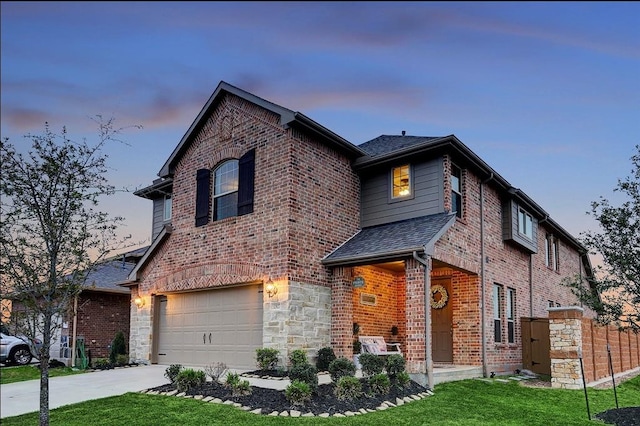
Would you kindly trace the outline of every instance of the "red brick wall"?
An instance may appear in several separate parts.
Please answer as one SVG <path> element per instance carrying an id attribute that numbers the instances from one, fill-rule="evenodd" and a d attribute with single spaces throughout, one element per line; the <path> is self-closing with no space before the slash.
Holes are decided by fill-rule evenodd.
<path id="1" fill-rule="evenodd" d="M 531 256 L 518 246 L 503 240 L 502 231 L 502 198 L 494 186 L 489 183 L 484 185 L 484 294 L 482 300 L 485 307 L 485 338 L 489 371 L 510 371 L 521 366 L 522 354 L 520 335 L 520 316 L 543 317 L 547 315 L 548 299 L 566 306 L 575 305 L 577 300 L 568 287 L 561 285 L 562 278 L 581 273 L 580 256 L 561 239 L 560 244 L 560 270 L 556 273 L 545 266 L 544 249 L 546 230 L 543 222 L 538 229 L 538 253 Z M 480 292 L 482 268 L 481 259 L 480 188 L 481 179 L 470 171 L 464 169 L 464 165 L 455 163 L 463 169 L 463 214 L 436 244 L 433 258 L 469 272 L 466 289 L 463 280 L 453 287 L 454 295 L 452 303 L 457 304 L 456 298 L 467 296 L 466 300 L 460 301 L 468 309 L 474 304 L 471 294 L 473 290 Z M 515 291 L 515 327 L 516 337 L 514 345 L 506 343 L 506 322 L 503 317 L 502 343 L 495 343 L 493 336 L 493 317 L 492 288 L 494 283 L 502 285 L 504 290 L 512 287 Z M 481 357 L 476 356 L 481 347 L 472 349 L 469 354 L 461 353 L 458 342 L 467 337 L 464 328 L 472 332 L 474 323 L 480 328 L 480 304 L 475 309 L 454 311 L 454 363 L 466 360 L 475 365 L 481 364 Z M 445 209 L 451 208 L 449 180 L 451 159 L 445 155 L 444 164 L 445 188 Z M 504 313 L 506 303 L 503 297 L 501 308 Z M 586 310 L 586 316 L 593 316 L 593 312 Z M 475 344 L 472 334 L 468 343 Z"/>
<path id="2" fill-rule="evenodd" d="M 164 290 L 163 285 L 172 285 L 171 289 L 206 288 L 246 281 L 265 279 L 288 279 L 311 284 L 329 286 L 328 270 L 322 266 L 319 260 L 355 233 L 358 227 L 359 181 L 346 156 L 291 129 L 283 129 L 277 116 L 239 98 L 228 95 L 219 105 L 176 166 L 173 188 L 173 234 L 143 270 L 140 288 L 143 294 Z M 236 158 L 252 148 L 256 148 L 254 212 L 247 215 L 229 218 L 195 228 L 195 209 L 196 169 L 213 168 L 226 158 Z"/>
<path id="3" fill-rule="evenodd" d="M 130 313 L 130 296 L 126 294 L 119 294 L 83 291 L 78 301 L 77 330 L 77 338 L 84 337 L 85 349 L 90 350 L 92 359 L 109 357 L 109 348 L 117 332 L 123 331 L 126 343 L 129 339 Z M 73 323 L 70 319 L 69 323 L 70 329 Z"/>
<path id="4" fill-rule="evenodd" d="M 399 327 L 400 319 L 405 320 L 402 316 L 403 312 L 398 311 L 398 298 L 404 299 L 404 282 L 398 285 L 397 274 L 375 267 L 356 267 L 354 271 L 354 276 L 362 276 L 367 284 L 362 288 L 354 288 L 352 297 L 353 303 L 353 321 L 360 324 L 360 335 L 373 336 L 383 336 L 386 342 L 399 341 L 400 335 L 392 336 L 391 327 L 395 325 Z M 361 303 L 360 299 L 362 293 L 375 295 L 377 299 L 375 307 Z"/>
<path id="5" fill-rule="evenodd" d="M 347 268 L 335 267 L 331 279 L 332 289 L 331 333 L 331 345 L 337 357 L 346 357 L 351 359 L 353 352 L 353 312 L 352 289 L 352 275 L 351 268 Z"/>

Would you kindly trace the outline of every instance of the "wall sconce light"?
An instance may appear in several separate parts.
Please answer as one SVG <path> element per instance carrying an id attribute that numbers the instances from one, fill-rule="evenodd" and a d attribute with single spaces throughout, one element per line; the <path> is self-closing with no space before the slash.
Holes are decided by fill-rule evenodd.
<path id="1" fill-rule="evenodd" d="M 144 298 L 137 296 L 134 300 L 135 305 L 139 308 L 141 308 L 143 307 L 145 303 Z"/>
<path id="2" fill-rule="evenodd" d="M 269 278 L 265 286 L 265 290 L 270 298 L 274 296 L 277 292 L 278 291 L 277 287 L 270 278 Z"/>

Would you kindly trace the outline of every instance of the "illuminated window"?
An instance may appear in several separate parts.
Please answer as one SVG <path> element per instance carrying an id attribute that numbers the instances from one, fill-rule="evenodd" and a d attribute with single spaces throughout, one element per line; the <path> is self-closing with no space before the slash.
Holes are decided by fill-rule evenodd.
<path id="1" fill-rule="evenodd" d="M 404 165 L 402 166 L 393 168 L 392 173 L 392 198 L 402 198 L 407 197 L 411 195 L 411 182 L 410 165 Z"/>

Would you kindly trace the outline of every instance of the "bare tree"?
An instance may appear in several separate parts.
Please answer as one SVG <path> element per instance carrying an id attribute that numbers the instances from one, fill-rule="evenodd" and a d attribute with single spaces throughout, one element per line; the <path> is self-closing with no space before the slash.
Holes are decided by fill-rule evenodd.
<path id="1" fill-rule="evenodd" d="M 43 135 L 25 135 L 33 144 L 26 155 L 17 151 L 6 137 L 0 143 L 0 273 L 2 298 L 21 306 L 20 331 L 30 337 L 41 334 L 43 343 L 40 353 L 40 425 L 49 425 L 49 362 L 52 339 L 61 323 L 55 320 L 68 312 L 75 297 L 80 293 L 86 277 L 96 263 L 123 246 L 123 239 L 118 239 L 116 231 L 123 218 L 110 216 L 97 210 L 99 202 L 105 196 L 113 195 L 117 190 L 107 182 L 107 155 L 102 152 L 107 144 L 116 141 L 121 129 L 114 128 L 114 118 L 105 121 L 98 115 L 95 120 L 99 127 L 99 141 L 92 146 L 85 140 L 76 143 L 70 139 L 65 128 L 58 134 L 53 133 L 46 122 Z"/>
<path id="2" fill-rule="evenodd" d="M 619 180 L 614 192 L 619 192 L 623 200 L 620 205 L 614 205 L 605 197 L 591 203 L 591 215 L 600 223 L 600 232 L 587 232 L 581 235 L 583 244 L 594 253 L 602 255 L 603 265 L 596 268 L 594 276 L 588 279 L 590 287 L 596 292 L 585 291 L 577 279 L 566 282 L 584 304 L 597 312 L 599 321 L 603 323 L 616 325 L 620 328 L 625 328 L 640 332 L 640 145 L 636 145 L 637 152 L 631 159 L 633 168 L 630 176 Z"/>

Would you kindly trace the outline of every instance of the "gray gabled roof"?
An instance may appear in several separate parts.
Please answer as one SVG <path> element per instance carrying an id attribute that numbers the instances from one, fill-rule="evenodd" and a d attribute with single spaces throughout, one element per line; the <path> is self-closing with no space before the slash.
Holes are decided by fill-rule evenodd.
<path id="1" fill-rule="evenodd" d="M 419 144 L 425 144 L 442 138 L 440 137 L 410 136 L 382 135 L 374 139 L 359 145 L 358 146 L 370 156 L 374 157 L 398 151 Z"/>
<path id="2" fill-rule="evenodd" d="M 425 216 L 364 228 L 323 259 L 323 264 L 330 266 L 379 262 L 394 260 L 410 255 L 414 252 L 432 254 L 435 243 L 454 222 L 456 217 L 455 213 L 440 213 L 433 215 Z"/>

